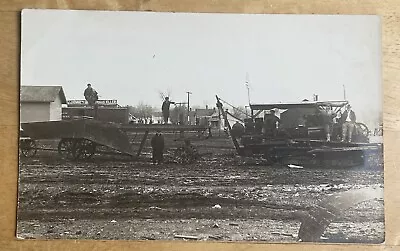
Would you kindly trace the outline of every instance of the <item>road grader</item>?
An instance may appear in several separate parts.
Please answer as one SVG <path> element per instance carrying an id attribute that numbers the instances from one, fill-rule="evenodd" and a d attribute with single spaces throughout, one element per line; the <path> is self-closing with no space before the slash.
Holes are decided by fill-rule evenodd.
<path id="1" fill-rule="evenodd" d="M 124 124 L 100 121 L 95 119 L 87 118 L 76 118 L 78 119 L 55 121 L 21 123 L 20 134 L 20 152 L 22 157 L 34 157 L 38 151 L 56 151 L 62 159 L 69 160 L 90 160 L 95 154 L 122 155 L 136 157 L 140 156 L 148 138 L 155 132 L 161 132 L 165 135 L 169 135 L 172 141 L 176 141 L 180 146 L 179 142 L 184 141 L 183 146 L 178 147 L 174 153 L 174 158 L 179 163 L 185 164 L 193 162 L 198 156 L 197 152 L 193 148 L 190 144 L 190 140 L 202 140 L 207 137 L 206 133 L 208 128 L 203 126 L 189 125 L 155 124 Z M 43 147 L 43 144 L 37 144 L 42 140 L 59 141 L 56 149 Z"/>

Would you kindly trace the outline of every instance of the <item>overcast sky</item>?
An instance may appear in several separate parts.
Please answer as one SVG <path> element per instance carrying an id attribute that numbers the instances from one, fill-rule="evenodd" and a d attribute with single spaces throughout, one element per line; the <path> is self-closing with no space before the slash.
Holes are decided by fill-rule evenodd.
<path id="1" fill-rule="evenodd" d="M 347 98 L 351 103 L 359 119 L 368 122 L 376 119 L 382 108 L 381 69 L 381 30 L 379 16 L 269 15 L 126 12 L 94 11 L 25 10 L 22 14 L 21 85 L 62 85 L 68 99 L 83 99 L 83 91 L 89 81 L 98 92 L 101 99 L 117 99 L 121 105 L 135 105 L 142 102 L 159 107 L 161 103 L 159 92 L 170 92 L 172 101 L 187 101 L 186 91 L 192 92 L 191 105 L 214 106 L 216 94 L 232 104 L 243 106 L 249 103 L 245 83 L 247 74 L 249 82 L 251 103 L 296 102 L 305 98 L 312 99 L 313 93 L 318 94 L 320 100 L 342 100 L 344 84 Z"/>

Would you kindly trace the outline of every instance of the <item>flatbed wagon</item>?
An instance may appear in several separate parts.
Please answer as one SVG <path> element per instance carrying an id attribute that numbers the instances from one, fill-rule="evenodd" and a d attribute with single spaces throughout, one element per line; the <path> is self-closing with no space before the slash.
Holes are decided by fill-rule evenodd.
<path id="1" fill-rule="evenodd" d="M 161 124 L 139 124 L 127 125 L 109 122 L 98 121 L 93 119 L 82 119 L 53 121 L 25 123 L 21 123 L 21 127 L 22 131 L 20 139 L 20 149 L 23 156 L 30 157 L 34 156 L 38 150 L 52 150 L 57 151 L 62 158 L 71 160 L 82 159 L 89 159 L 96 153 L 115 153 L 135 157 L 140 155 L 150 132 L 168 132 L 179 133 L 180 137 L 184 138 L 184 132 L 195 132 L 199 137 L 205 134 L 208 128 L 200 126 Z M 54 139 L 59 140 L 57 149 L 37 148 L 36 140 Z M 141 133 L 142 137 L 139 145 L 136 151 L 129 139 L 127 132 L 132 132 Z M 111 151 L 103 151 L 99 149 L 108 149 Z"/>

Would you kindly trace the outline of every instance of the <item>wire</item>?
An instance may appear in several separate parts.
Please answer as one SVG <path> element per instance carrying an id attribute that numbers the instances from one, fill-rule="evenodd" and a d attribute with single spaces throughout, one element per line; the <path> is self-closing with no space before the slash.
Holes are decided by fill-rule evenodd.
<path id="1" fill-rule="evenodd" d="M 247 114 L 231 104 L 226 101 L 225 101 L 220 98 L 218 99 L 231 107 L 235 110 L 243 114 L 243 115 L 247 115 Z"/>

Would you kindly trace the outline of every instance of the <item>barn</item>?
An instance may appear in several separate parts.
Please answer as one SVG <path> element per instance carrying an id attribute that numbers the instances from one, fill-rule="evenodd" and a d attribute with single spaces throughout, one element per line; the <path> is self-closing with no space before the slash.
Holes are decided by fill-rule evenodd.
<path id="1" fill-rule="evenodd" d="M 62 119 L 62 105 L 67 103 L 65 95 L 63 90 L 61 86 L 21 86 L 20 93 L 20 123 L 30 122 L 51 121 L 56 121 Z"/>

